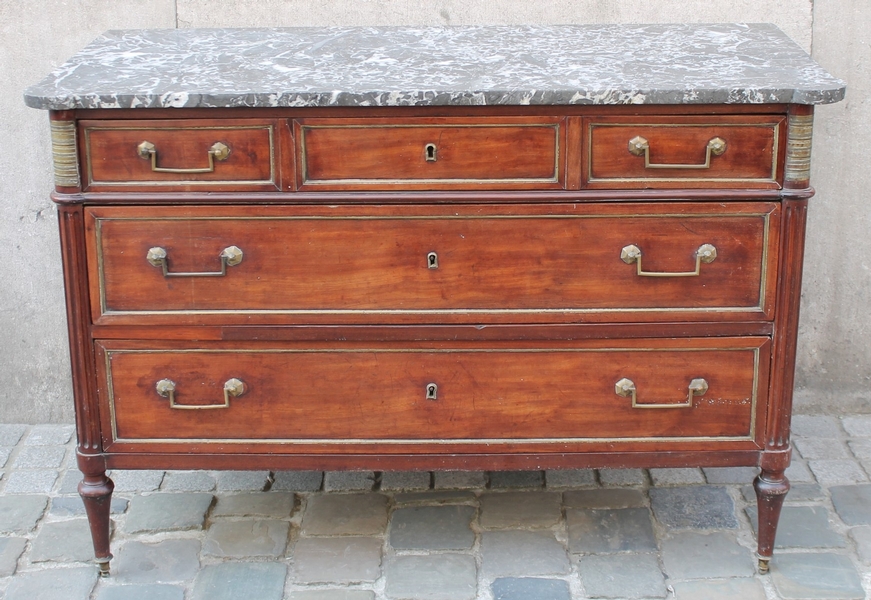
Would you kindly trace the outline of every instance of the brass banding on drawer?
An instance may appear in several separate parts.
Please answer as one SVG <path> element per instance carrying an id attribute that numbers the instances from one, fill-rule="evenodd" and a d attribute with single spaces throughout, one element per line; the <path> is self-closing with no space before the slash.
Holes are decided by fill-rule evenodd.
<path id="1" fill-rule="evenodd" d="M 215 188 L 273 190 L 279 188 L 276 146 L 276 124 L 274 120 L 258 119 L 225 120 L 218 123 L 203 120 L 185 119 L 179 120 L 81 121 L 79 126 L 83 133 L 86 171 L 85 188 L 103 190 L 112 188 L 127 189 L 135 188 L 202 189 Z"/>
<path id="2" fill-rule="evenodd" d="M 589 341 L 565 343 L 506 343 L 484 347 L 468 344 L 415 345 L 365 344 L 292 345 L 196 346 L 173 347 L 166 343 L 150 347 L 128 342 L 102 342 L 100 368 L 106 383 L 105 403 L 111 415 L 115 441 L 193 440 L 219 443 L 235 440 L 281 440 L 289 442 L 355 443 L 371 440 L 387 443 L 507 443 L 512 441 L 729 440 L 755 440 L 756 408 L 766 382 L 759 371 L 762 358 L 768 351 L 768 338 L 725 338 L 719 339 Z M 184 408 L 213 408 L 212 399 L 223 394 L 228 400 L 219 410 L 175 410 L 155 392 L 154 381 L 161 378 L 186 384 L 197 391 L 188 394 Z M 615 381 L 628 374 L 641 393 L 636 405 L 615 394 Z M 244 383 L 244 401 L 230 403 L 226 379 L 231 375 Z M 689 393 L 691 402 L 676 410 L 636 410 L 655 400 L 662 408 L 681 405 Z"/>

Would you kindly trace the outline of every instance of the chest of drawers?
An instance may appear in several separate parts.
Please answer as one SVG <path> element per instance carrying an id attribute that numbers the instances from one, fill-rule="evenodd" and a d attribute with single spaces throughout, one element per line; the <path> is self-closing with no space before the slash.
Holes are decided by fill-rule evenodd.
<path id="1" fill-rule="evenodd" d="M 255 90 L 239 87 L 251 58 L 190 83 L 165 65 L 167 82 L 145 92 L 119 74 L 137 70 L 153 85 L 153 63 L 103 70 L 95 80 L 54 76 L 27 92 L 29 104 L 50 110 L 75 392 L 82 486 L 99 564 L 108 573 L 110 468 L 311 469 L 526 469 L 604 467 L 758 466 L 760 569 L 768 566 L 789 463 L 789 424 L 809 168 L 812 103 L 838 101 L 844 90 L 776 30 L 766 26 L 658 27 L 612 30 L 607 44 L 595 27 L 227 32 L 255 55 L 268 37 L 271 64 L 287 73 L 281 87 L 262 72 Z M 654 69 L 650 89 L 576 66 L 615 52 L 615 37 L 643 36 L 655 55 L 659 38 L 683 40 L 697 51 L 699 77 L 676 83 Z M 215 32 L 108 33 L 61 71 L 130 59 L 131 45 L 143 53 L 160 51 L 169 63 Z M 734 65 L 743 57 L 698 43 L 726 33 L 743 40 L 750 55 L 779 47 L 792 76 L 747 58 L 741 81 L 718 75 L 718 59 Z M 596 38 L 601 46 L 580 43 L 538 74 L 523 57 L 510 59 L 520 39 L 533 48 Z M 435 36 L 449 47 L 455 63 L 422 76 L 413 69 L 430 59 L 407 49 Z M 405 39 L 400 61 L 409 82 L 386 68 L 360 74 L 361 59 Z M 330 42 L 357 56 L 342 70 L 331 64 Z M 470 47 L 506 62 L 488 76 L 484 60 L 463 54 Z M 627 50 L 617 62 L 624 76 L 643 62 Z M 560 78 L 571 79 L 538 88 L 540 77 Z M 771 80 L 764 92 L 750 87 Z"/>

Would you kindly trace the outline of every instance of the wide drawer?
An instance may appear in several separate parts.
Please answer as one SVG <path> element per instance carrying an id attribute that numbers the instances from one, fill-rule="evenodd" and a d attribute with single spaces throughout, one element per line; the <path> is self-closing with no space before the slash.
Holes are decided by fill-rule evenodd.
<path id="1" fill-rule="evenodd" d="M 300 173 L 299 180 L 301 189 L 399 189 L 469 188 L 478 189 L 508 188 L 525 189 L 554 189 L 563 187 L 565 176 L 561 148 L 564 135 L 564 119 L 560 117 L 448 118 L 426 118 L 372 119 L 302 119 L 295 121 Z"/>
<path id="2" fill-rule="evenodd" d="M 778 168 L 783 150 L 784 120 L 782 116 L 743 116 L 680 117 L 606 117 L 585 119 L 588 147 L 585 167 L 585 187 L 596 188 L 699 187 L 742 187 L 779 188 L 782 174 Z"/>
<path id="3" fill-rule="evenodd" d="M 440 344 L 436 346 L 373 344 L 263 346 L 256 344 L 194 346 L 165 343 L 156 348 L 145 342 L 106 342 L 98 344 L 98 363 L 108 431 L 116 442 L 195 442 L 203 447 L 245 441 L 283 441 L 302 445 L 319 443 L 341 449 L 356 443 L 414 444 L 539 443 L 725 441 L 754 443 L 756 418 L 764 407 L 768 338 L 723 338 L 719 339 L 596 341 L 565 343 Z"/>
<path id="4" fill-rule="evenodd" d="M 204 188 L 274 190 L 278 188 L 276 145 L 276 121 L 257 119 L 212 121 L 185 119 L 180 120 L 82 121 L 80 125 L 83 134 L 86 171 L 86 187 L 99 189 L 143 187 L 147 188 L 200 189 Z"/>
<path id="5" fill-rule="evenodd" d="M 207 322 L 217 315 L 220 323 L 287 322 L 541 322 L 674 320 L 678 317 L 707 320 L 771 316 L 779 233 L 779 205 L 763 203 L 705 204 L 655 204 L 416 207 L 234 207 L 87 208 L 94 320 L 182 318 L 191 323 Z"/>

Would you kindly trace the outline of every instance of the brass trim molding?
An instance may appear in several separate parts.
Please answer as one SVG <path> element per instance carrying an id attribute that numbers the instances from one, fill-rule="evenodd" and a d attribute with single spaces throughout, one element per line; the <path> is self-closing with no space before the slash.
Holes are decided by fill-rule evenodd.
<path id="1" fill-rule="evenodd" d="M 807 182 L 810 177 L 810 166 L 812 142 L 813 114 L 807 115 L 790 115 L 788 125 L 787 148 L 784 174 L 785 182 Z"/>
<path id="2" fill-rule="evenodd" d="M 76 145 L 76 126 L 74 121 L 50 121 L 53 166 L 55 185 L 59 187 L 80 187 L 81 182 L 79 172 Z"/>

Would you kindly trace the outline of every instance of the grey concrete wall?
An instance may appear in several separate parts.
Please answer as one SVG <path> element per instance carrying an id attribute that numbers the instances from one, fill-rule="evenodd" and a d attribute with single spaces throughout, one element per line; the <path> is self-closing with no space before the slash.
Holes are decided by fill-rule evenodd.
<path id="1" fill-rule="evenodd" d="M 868 45 L 859 41 L 871 15 L 866 0 L 747 0 L 715 3 L 705 0 L 675 2 L 576 0 L 428 0 L 133 0 L 77 0 L 36 2 L 0 0 L 0 79 L 9 91 L 0 97 L 0 237 L 6 250 L 0 263 L 0 367 L 4 369 L 5 385 L 0 386 L 0 422 L 54 422 L 73 421 L 55 209 L 47 198 L 52 187 L 47 116 L 24 106 L 20 92 L 107 28 L 404 24 L 446 25 L 500 23 L 706 22 L 728 21 L 773 22 L 809 51 L 813 47 L 818 60 L 851 84 L 848 103 L 818 111 L 815 151 L 815 182 L 820 194 L 813 207 L 808 245 L 807 280 L 798 380 L 803 389 L 800 406 L 806 410 L 836 412 L 846 407 L 871 409 L 866 390 L 871 379 L 871 351 L 866 340 L 869 320 L 862 315 L 869 291 L 869 263 L 871 236 L 860 234 L 871 225 L 871 217 L 859 190 L 869 177 L 856 146 L 840 142 L 871 128 L 871 116 L 862 100 L 862 85 L 868 86 Z M 854 35 L 842 34 L 849 27 Z"/>

